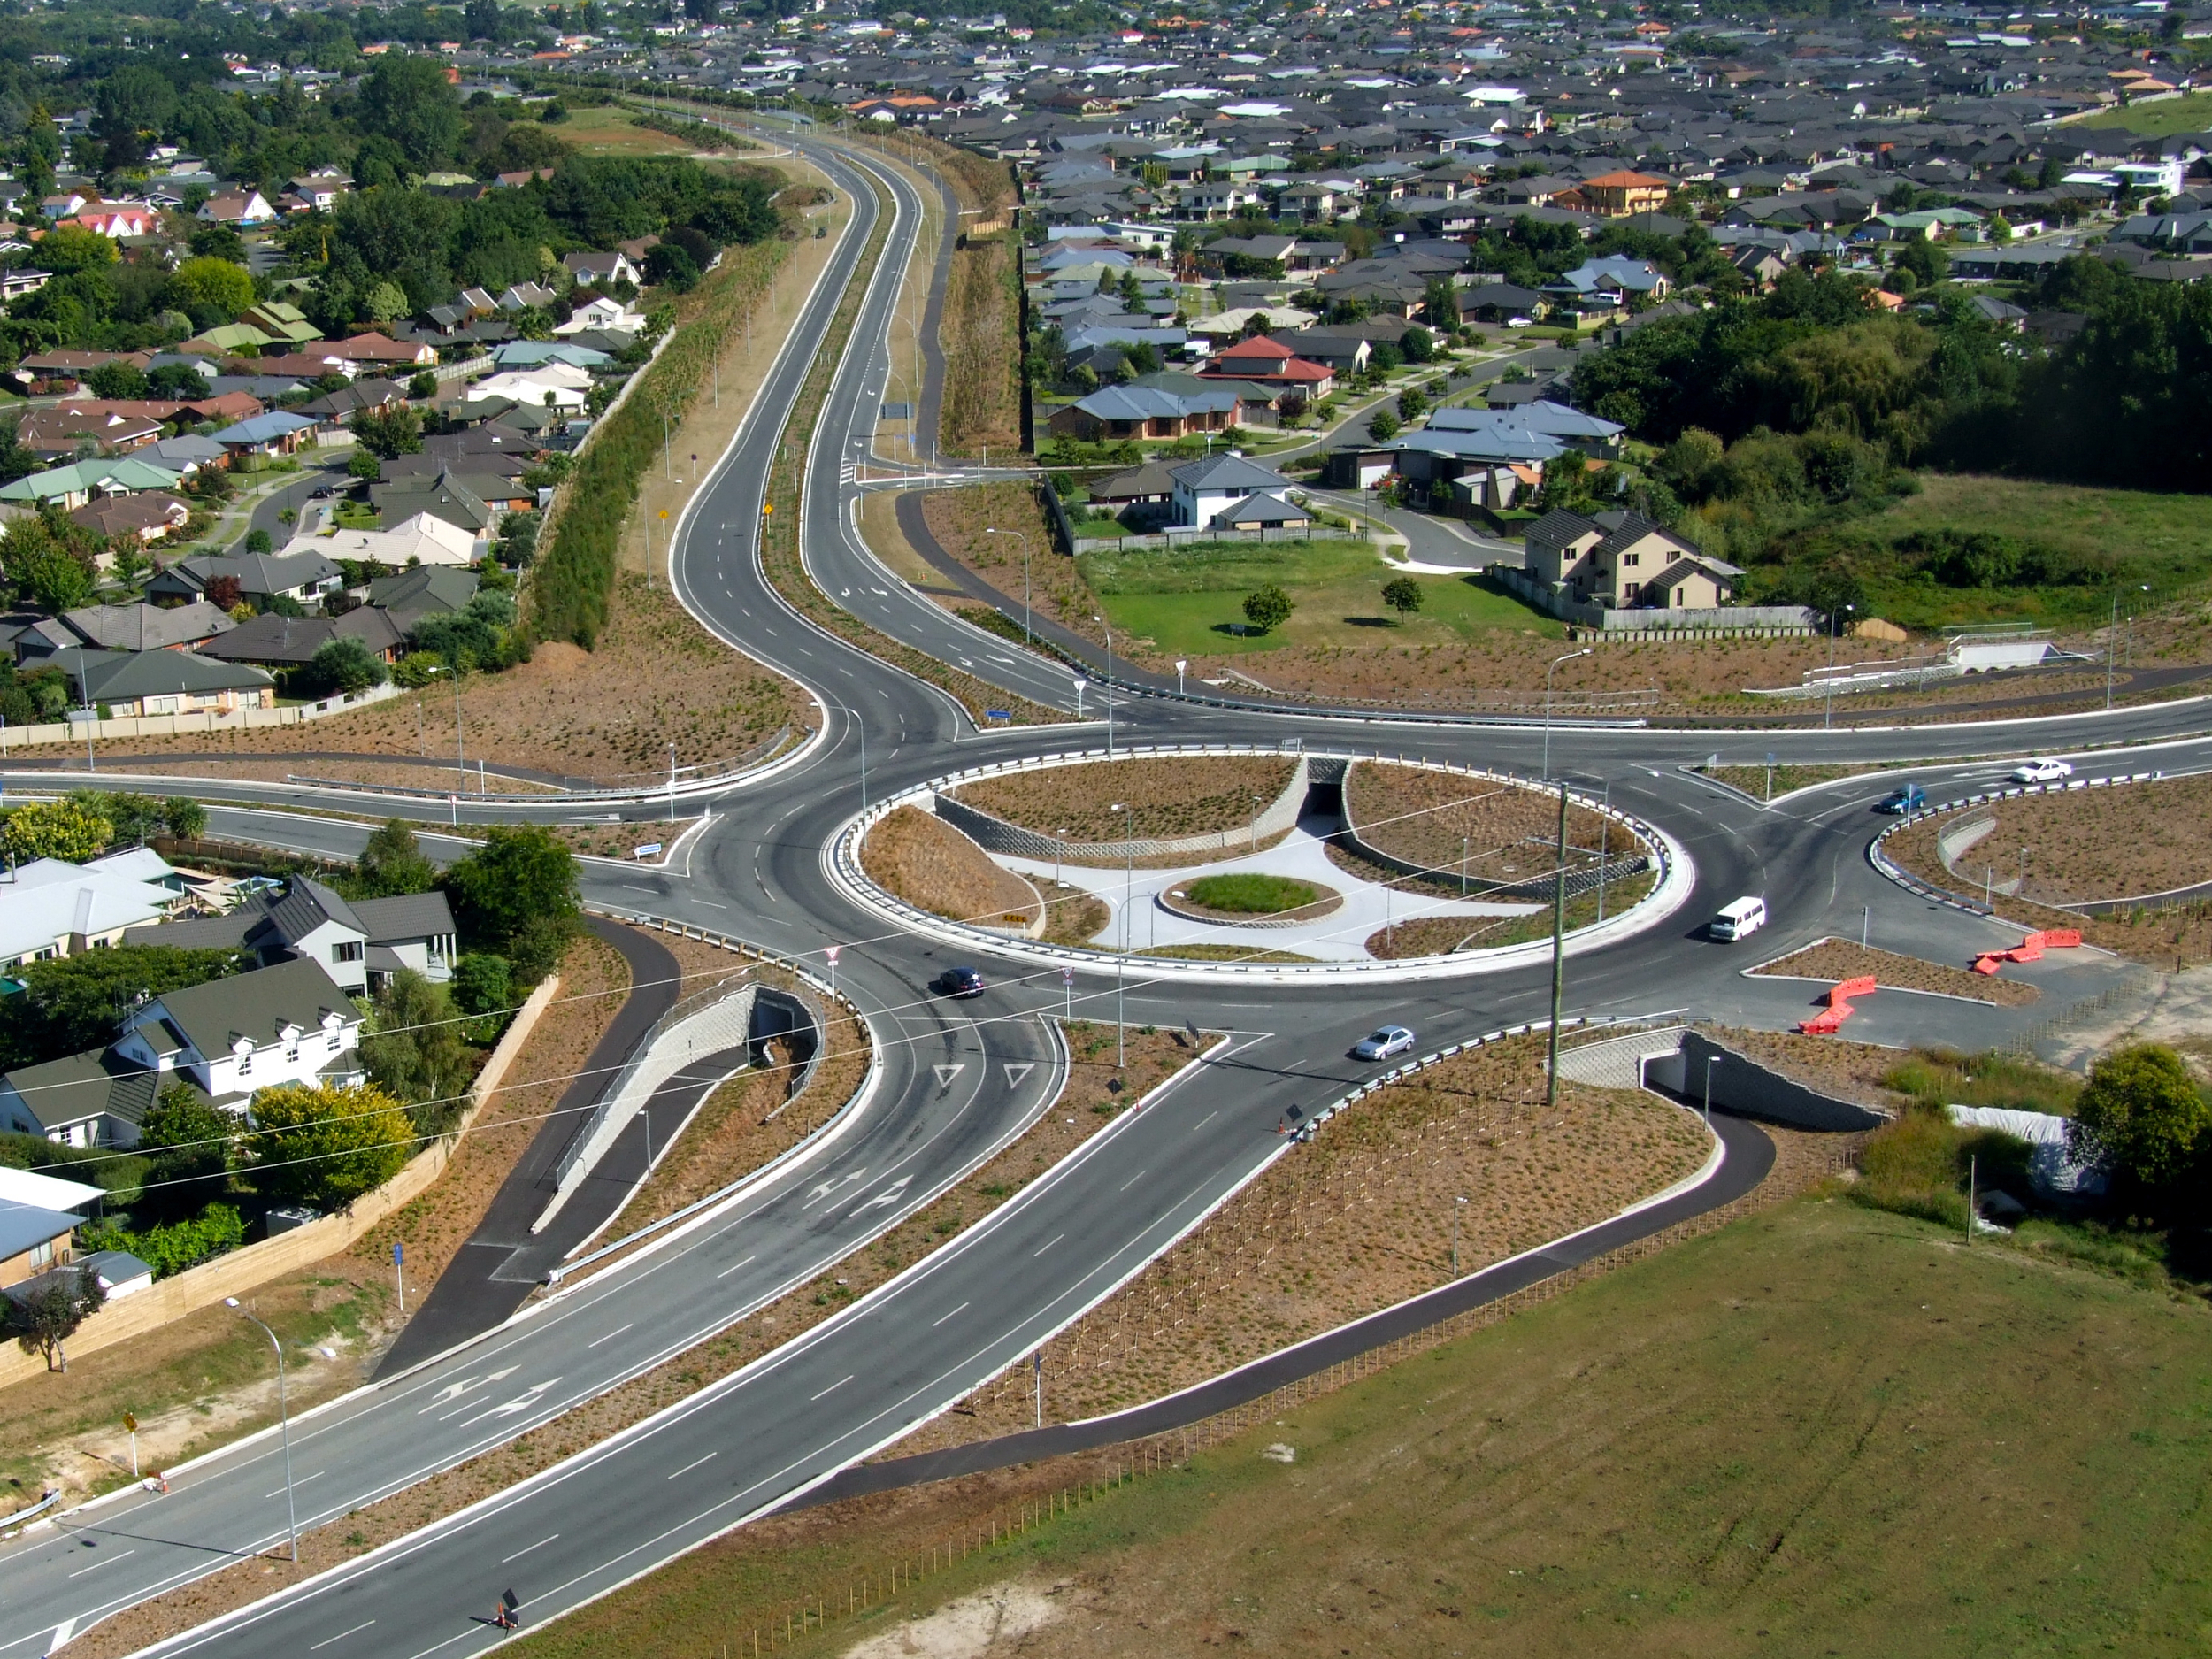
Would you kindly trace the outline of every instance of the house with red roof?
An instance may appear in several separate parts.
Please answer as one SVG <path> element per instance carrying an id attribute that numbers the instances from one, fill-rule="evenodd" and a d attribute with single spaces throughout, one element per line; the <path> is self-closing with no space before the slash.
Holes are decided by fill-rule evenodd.
<path id="1" fill-rule="evenodd" d="M 1200 374 L 1206 377 L 1243 380 L 1303 392 L 1316 401 L 1329 395 L 1334 385 L 1334 371 L 1325 365 L 1300 357 L 1293 348 L 1264 334 L 1245 339 L 1212 355 Z"/>

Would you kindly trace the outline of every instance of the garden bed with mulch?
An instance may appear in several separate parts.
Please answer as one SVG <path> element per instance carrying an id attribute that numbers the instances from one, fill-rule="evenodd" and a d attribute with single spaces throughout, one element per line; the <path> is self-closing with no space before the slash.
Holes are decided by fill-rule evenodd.
<path id="1" fill-rule="evenodd" d="M 1832 983 L 1872 975 L 1881 988 L 1946 995 L 1997 1005 L 2016 1006 L 2038 1000 L 2040 992 L 2034 986 L 1873 948 L 1866 948 L 1831 936 L 1797 951 L 1747 971 L 1754 976 L 1796 979 Z"/>
<path id="2" fill-rule="evenodd" d="M 979 926 L 1026 932 L 1035 926 L 1042 899 L 1030 881 L 995 863 L 969 836 L 933 816 L 911 806 L 897 808 L 871 828 L 861 849 L 862 867 L 869 878 L 895 895 L 933 914 Z"/>
<path id="3" fill-rule="evenodd" d="M 1474 887 L 1522 881 L 1556 869 L 1559 818 L 1557 796 L 1517 785 L 1458 773 L 1362 760 L 1348 769 L 1344 787 L 1345 814 L 1363 841 L 1379 852 L 1451 875 L 1463 873 Z M 1602 848 L 1615 859 L 1641 850 L 1627 830 L 1597 812 L 1572 803 L 1568 811 L 1567 841 L 1571 864 L 1590 862 Z"/>

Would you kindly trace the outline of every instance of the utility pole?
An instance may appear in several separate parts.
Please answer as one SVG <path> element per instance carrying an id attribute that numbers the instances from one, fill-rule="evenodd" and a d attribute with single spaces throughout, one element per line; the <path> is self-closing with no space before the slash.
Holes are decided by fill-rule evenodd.
<path id="1" fill-rule="evenodd" d="M 1558 849 L 1555 879 L 1549 1038 L 1547 1112 L 1555 1110 L 1557 1102 L 1560 1025 L 1563 994 L 1563 912 L 1566 890 L 1566 868 L 1565 853 L 1568 822 L 1569 797 L 1565 782 L 1559 785 Z"/>

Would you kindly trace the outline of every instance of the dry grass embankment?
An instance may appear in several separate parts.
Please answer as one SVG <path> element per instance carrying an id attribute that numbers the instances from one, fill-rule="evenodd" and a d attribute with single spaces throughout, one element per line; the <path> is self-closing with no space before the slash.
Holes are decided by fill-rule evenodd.
<path id="1" fill-rule="evenodd" d="M 1286 788 L 1296 762 L 1269 756 L 1142 756 L 1124 759 L 1010 773 L 962 785 L 951 792 L 956 799 L 1005 820 L 1044 833 L 1064 835 L 1071 844 L 1170 838 L 1242 828 Z M 1117 803 L 1128 810 L 1117 813 L 1110 809 Z"/>
<path id="2" fill-rule="evenodd" d="M 1750 971 L 1755 975 L 1835 982 L 1872 975 L 1883 989 L 1938 993 L 1998 1005 L 2013 1006 L 2036 1001 L 2041 993 L 2034 986 L 1976 973 L 1967 969 L 1860 945 L 1844 939 L 1828 938 Z"/>
<path id="3" fill-rule="evenodd" d="M 965 833 L 920 809 L 905 805 L 888 814 L 871 830 L 860 851 L 864 871 L 887 892 L 932 913 L 986 926 L 1028 930 L 1037 924 L 1041 897 L 1030 881 L 1000 866 Z"/>
<path id="4" fill-rule="evenodd" d="M 557 1463 L 726 1376 L 815 1325 L 990 1212 L 1097 1131 L 1122 1107 L 1195 1057 L 1179 1035 L 1147 1031 L 1130 1034 L 1128 1067 L 1118 1075 L 1113 1065 L 1113 1029 L 1077 1024 L 1068 1028 L 1076 1059 L 1060 1100 L 1029 1132 L 970 1179 L 861 1252 L 741 1324 L 544 1426 L 384 1501 L 300 1537 L 300 1562 L 257 1559 L 242 1563 L 110 1619 L 61 1650 L 70 1659 L 117 1659 L 432 1522 Z M 687 977 L 726 955 L 694 941 L 670 941 L 671 949 L 689 942 L 698 949 L 680 954 Z"/>
<path id="5" fill-rule="evenodd" d="M 409 1304 L 418 1306 L 479 1220 L 495 1190 L 623 1001 L 629 982 L 623 957 L 596 938 L 586 936 L 566 953 L 558 998 L 516 1056 L 506 1085 L 486 1103 L 435 1184 L 344 1252 L 259 1286 L 249 1299 L 256 1314 L 277 1331 L 299 1362 L 288 1379 L 294 1411 L 360 1385 L 397 1333 L 389 1247 L 396 1239 L 406 1245 Z M 278 1398 L 265 1339 L 224 1308 L 210 1307 L 132 1341 L 73 1359 L 66 1375 L 40 1374 L 0 1392 L 0 1417 L 11 1425 L 0 1473 L 34 1493 L 49 1485 L 81 1496 L 115 1486 L 128 1473 L 129 1440 L 119 1425 L 126 1410 L 138 1416 L 141 1467 L 165 1468 L 276 1421 Z M 334 1348 L 335 1360 L 320 1359 L 317 1348 Z"/>
<path id="6" fill-rule="evenodd" d="M 1541 1038 L 1505 1041 L 1448 1061 L 1371 1096 L 1331 1121 L 1310 1144 L 1295 1147 L 1190 1236 L 1045 1349 L 1047 1413 L 1056 1421 L 1074 1420 L 1156 1398 L 1436 1286 L 1451 1278 L 1453 1214 L 1457 1208 L 1461 1269 L 1468 1271 L 1595 1222 L 1694 1171 L 1705 1159 L 1710 1138 L 1694 1116 L 1647 1094 L 1563 1086 L 1557 1115 L 1546 1113 Z M 956 1413 L 926 1427 L 893 1455 L 1015 1431 L 1033 1409 L 1033 1374 L 1025 1363 L 978 1391 L 972 1416 Z"/>
<path id="7" fill-rule="evenodd" d="M 1464 864 L 1470 879 L 1478 883 L 1523 880 L 1556 869 L 1559 810 L 1556 796 L 1523 787 L 1452 773 L 1362 760 L 1349 768 L 1345 785 L 1346 814 L 1363 841 L 1383 853 L 1457 875 Z M 1624 827 L 1578 804 L 1569 805 L 1567 840 L 1571 863 L 1585 862 L 1575 854 L 1596 855 L 1602 841 L 1613 857 L 1642 850 Z"/>

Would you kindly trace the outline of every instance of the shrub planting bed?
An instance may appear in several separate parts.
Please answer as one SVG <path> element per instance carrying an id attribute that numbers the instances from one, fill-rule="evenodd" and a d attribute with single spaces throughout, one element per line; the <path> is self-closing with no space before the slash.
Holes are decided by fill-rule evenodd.
<path id="1" fill-rule="evenodd" d="M 910 806 L 897 808 L 872 828 L 861 849 L 861 864 L 866 874 L 892 895 L 931 913 L 985 926 L 1025 929 L 1033 925 L 1041 899 L 1031 882 L 997 864 L 965 834 L 928 813 Z"/>
<path id="2" fill-rule="evenodd" d="M 1174 838 L 1246 827 L 1288 787 L 1296 762 L 1271 756 L 1146 756 L 1107 762 L 1018 772 L 961 785 L 951 792 L 956 799 L 1013 824 L 1049 834 L 1064 835 L 1071 844 Z"/>
<path id="3" fill-rule="evenodd" d="M 1380 852 L 1453 875 L 1464 872 L 1473 886 L 1524 881 L 1555 870 L 1558 806 L 1555 795 L 1491 780 L 1363 760 L 1350 767 L 1345 784 L 1346 815 L 1363 841 Z M 1643 850 L 1625 829 L 1588 809 L 1570 805 L 1567 837 L 1571 866 L 1592 861 L 1602 845 L 1617 859 Z"/>

